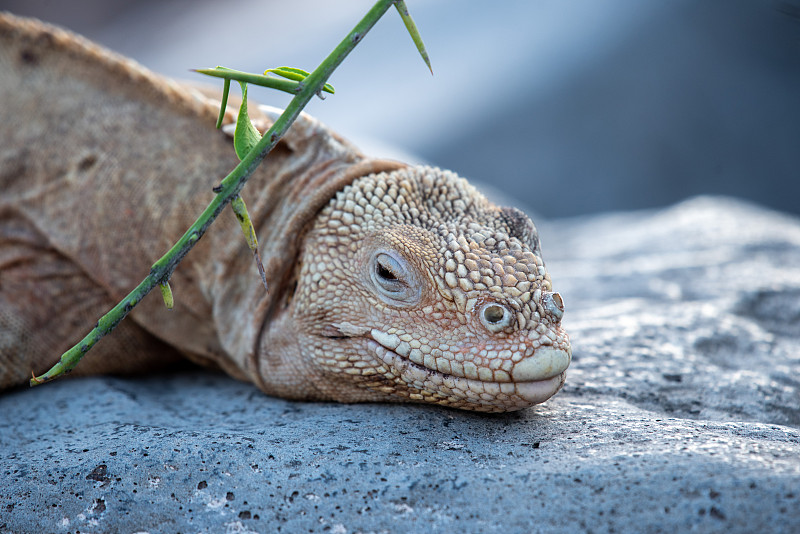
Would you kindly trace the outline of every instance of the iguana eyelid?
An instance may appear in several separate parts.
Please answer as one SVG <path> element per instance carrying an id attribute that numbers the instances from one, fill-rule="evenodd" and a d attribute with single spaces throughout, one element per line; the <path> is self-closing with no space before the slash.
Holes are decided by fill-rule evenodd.
<path id="1" fill-rule="evenodd" d="M 386 281 L 395 280 L 402 281 L 405 276 L 404 269 L 396 259 L 387 254 L 380 253 L 375 257 L 376 271 L 379 278 Z"/>
<path id="2" fill-rule="evenodd" d="M 383 250 L 379 250 L 374 253 L 370 262 L 370 278 L 379 296 L 390 305 L 409 306 L 418 303 L 421 293 L 421 288 L 408 262 L 398 254 Z"/>

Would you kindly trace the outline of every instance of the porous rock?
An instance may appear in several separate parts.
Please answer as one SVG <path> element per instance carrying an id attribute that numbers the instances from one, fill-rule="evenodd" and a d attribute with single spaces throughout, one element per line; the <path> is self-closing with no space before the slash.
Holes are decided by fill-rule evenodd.
<path id="1" fill-rule="evenodd" d="M 483 415 L 423 405 L 300 403 L 267 397 L 251 386 L 224 376 L 193 370 L 145 378 L 100 377 L 65 380 L 30 390 L 11 391 L 0 399 L 0 532 L 416 532 L 439 531 L 490 532 L 792 532 L 800 527 L 800 220 L 731 199 L 703 197 L 660 211 L 609 214 L 540 224 L 545 260 L 566 305 L 565 324 L 575 352 L 564 390 L 543 405 L 511 414 Z"/>

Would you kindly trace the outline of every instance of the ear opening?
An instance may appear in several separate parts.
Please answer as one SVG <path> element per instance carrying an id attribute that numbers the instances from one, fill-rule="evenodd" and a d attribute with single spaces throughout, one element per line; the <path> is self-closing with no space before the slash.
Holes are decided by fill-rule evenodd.
<path id="1" fill-rule="evenodd" d="M 300 273 L 303 265 L 302 260 L 298 259 L 290 277 L 287 281 L 287 286 L 282 299 L 280 306 L 282 310 L 288 309 L 294 299 L 297 289 Z"/>

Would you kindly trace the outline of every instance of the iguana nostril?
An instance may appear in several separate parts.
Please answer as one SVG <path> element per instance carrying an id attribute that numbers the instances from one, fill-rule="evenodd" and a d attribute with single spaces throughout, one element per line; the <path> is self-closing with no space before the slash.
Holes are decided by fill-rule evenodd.
<path id="1" fill-rule="evenodd" d="M 490 323 L 495 324 L 501 322 L 505 314 L 505 310 L 501 306 L 497 305 L 490 305 L 485 308 L 483 313 L 486 320 Z"/>
<path id="2" fill-rule="evenodd" d="M 509 309 L 502 305 L 494 302 L 491 302 L 484 305 L 480 311 L 480 318 L 485 328 L 491 332 L 495 333 L 500 331 L 509 326 L 511 322 L 513 315 Z"/>
<path id="3" fill-rule="evenodd" d="M 550 292 L 544 294 L 543 301 L 543 305 L 546 311 L 548 312 L 558 320 L 562 319 L 564 312 L 564 306 L 562 298 L 559 293 L 548 293 Z"/>

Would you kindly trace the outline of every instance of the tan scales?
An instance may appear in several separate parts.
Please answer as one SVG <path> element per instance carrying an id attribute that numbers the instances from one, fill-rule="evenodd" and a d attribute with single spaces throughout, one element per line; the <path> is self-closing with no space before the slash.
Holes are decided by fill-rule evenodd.
<path id="1" fill-rule="evenodd" d="M 75 374 L 142 372 L 182 358 L 219 367 L 238 379 L 255 382 L 267 394 L 296 399 L 341 401 L 418 401 L 480 411 L 512 411 L 546 400 L 562 387 L 571 357 L 570 343 L 560 324 L 564 308 L 545 269 L 534 224 L 520 210 L 495 206 L 469 184 L 449 171 L 370 159 L 308 115 L 302 115 L 243 190 L 257 232 L 271 290 L 267 295 L 234 217 L 224 212 L 171 277 L 176 309 L 168 311 L 157 295 L 145 299 L 118 328 L 98 343 L 76 368 Z M 31 20 L 0 13 L 0 140 L 0 389 L 26 383 L 32 371 L 44 372 L 104 314 L 147 274 L 150 265 L 174 243 L 213 197 L 212 187 L 238 163 L 229 136 L 213 128 L 219 103 L 192 88 L 181 86 L 66 31 Z M 268 127 L 279 111 L 261 107 L 253 116 L 260 127 Z"/>

